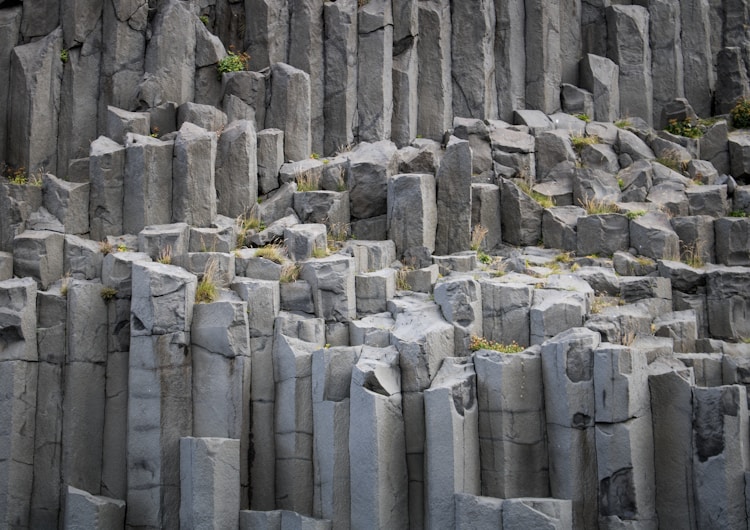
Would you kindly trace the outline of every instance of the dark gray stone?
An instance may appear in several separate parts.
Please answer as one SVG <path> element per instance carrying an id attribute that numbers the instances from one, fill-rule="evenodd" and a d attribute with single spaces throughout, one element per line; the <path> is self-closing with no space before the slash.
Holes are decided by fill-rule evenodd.
<path id="1" fill-rule="evenodd" d="M 501 222 L 503 229 L 503 240 L 513 245 L 536 245 L 540 240 L 542 233 L 542 214 L 544 209 L 533 199 L 519 188 L 516 184 L 509 180 L 503 178 L 500 185 L 501 191 Z"/>

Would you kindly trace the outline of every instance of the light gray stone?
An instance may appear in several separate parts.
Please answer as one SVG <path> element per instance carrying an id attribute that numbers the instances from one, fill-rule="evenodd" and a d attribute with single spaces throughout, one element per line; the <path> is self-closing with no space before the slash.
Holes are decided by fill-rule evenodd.
<path id="1" fill-rule="evenodd" d="M 440 306 L 441 312 L 446 321 L 454 325 L 454 356 L 468 356 L 471 336 L 483 337 L 482 326 L 483 322 L 482 313 L 482 301 L 480 285 L 475 279 L 459 278 L 450 278 L 437 284 L 434 289 L 434 300 Z"/>
<path id="2" fill-rule="evenodd" d="M 183 222 L 200 227 L 211 226 L 217 214 L 216 203 L 215 164 L 217 148 L 217 135 L 187 121 L 181 127 L 174 142 L 174 160 L 172 168 L 172 222 Z"/>
<path id="3" fill-rule="evenodd" d="M 323 114 L 325 123 L 323 151 L 326 154 L 344 150 L 345 146 L 353 143 L 357 116 L 357 87 L 358 71 L 357 48 L 357 3 L 353 0 L 325 3 L 323 8 L 324 24 L 324 33 L 325 73 Z"/>
<path id="4" fill-rule="evenodd" d="M 418 119 L 417 130 L 426 138 L 438 141 L 442 140 L 444 132 L 451 127 L 453 112 L 452 55 L 451 41 L 452 34 L 450 1 L 442 0 L 437 2 L 419 3 L 418 23 L 420 32 L 418 43 L 419 66 L 418 93 Z"/>
<path id="5" fill-rule="evenodd" d="M 68 485 L 65 494 L 65 514 L 64 527 L 77 530 L 92 529 L 122 528 L 124 526 L 126 506 L 125 501 L 91 494 L 83 490 Z"/>
<path id="6" fill-rule="evenodd" d="M 0 350 L 0 361 L 12 361 L 16 360 L 33 362 L 38 360 L 38 351 L 36 341 L 34 340 L 36 324 L 37 286 L 34 280 L 28 277 L 21 279 L 17 278 L 0 281 L 0 298 L 3 302 L 0 306 L 0 327 L 6 337 Z"/>
<path id="7" fill-rule="evenodd" d="M 357 275 L 355 278 L 356 282 L 356 291 L 357 313 L 361 315 L 366 314 L 381 313 L 387 311 L 387 301 L 395 296 L 396 288 L 396 271 L 393 269 L 383 269 L 376 271 Z"/>
<path id="8" fill-rule="evenodd" d="M 258 165 L 257 160 L 258 140 L 253 123 L 246 120 L 239 120 L 232 123 L 224 130 L 219 138 L 216 151 L 215 176 L 218 214 L 234 218 L 247 214 L 257 202 L 258 190 Z"/>
<path id="9" fill-rule="evenodd" d="M 674 231 L 666 214 L 659 212 L 651 212 L 630 221 L 630 246 L 636 249 L 639 254 L 655 259 L 676 259 L 679 255 L 679 238 Z"/>
<path id="10" fill-rule="evenodd" d="M 352 371 L 361 351 L 360 347 L 336 347 L 316 350 L 313 354 L 312 365 L 312 391 L 314 428 L 313 433 L 313 467 L 315 476 L 313 502 L 313 516 L 330 520 L 334 528 L 350 528 L 350 457 L 349 453 L 350 391 Z"/>
<path id="11" fill-rule="evenodd" d="M 10 83 L 7 138 L 7 163 L 13 167 L 24 167 L 30 174 L 39 170 L 57 173 L 57 154 L 58 116 L 63 68 L 60 54 L 63 45 L 62 28 L 49 32 L 45 37 L 30 43 L 17 46 L 11 51 L 9 75 Z M 25 12 L 24 20 L 32 14 L 30 9 Z"/>
<path id="12" fill-rule="evenodd" d="M 471 149 L 468 141 L 458 139 L 453 137 L 448 143 L 443 157 L 435 177 L 437 190 L 437 226 L 435 242 L 435 253 L 440 254 L 451 254 L 469 249 L 471 236 Z"/>
<path id="13" fill-rule="evenodd" d="M 308 158 L 312 152 L 312 143 L 310 120 L 310 76 L 303 71 L 283 63 L 275 63 L 271 70 L 271 98 L 266 117 L 266 126 L 278 128 L 284 131 L 284 155 L 287 160 L 298 160 Z"/>
<path id="14" fill-rule="evenodd" d="M 365 348 L 352 373 L 350 396 L 350 424 L 349 453 L 359 457 L 350 459 L 350 476 L 358 479 L 351 481 L 351 520 L 354 527 L 361 521 L 369 521 L 377 527 L 399 529 L 408 527 L 408 485 L 402 405 L 398 352 L 393 348 Z"/>
<path id="15" fill-rule="evenodd" d="M 501 193 L 501 223 L 503 230 L 502 236 L 504 241 L 516 246 L 537 245 L 542 233 L 542 217 L 543 209 L 538 203 L 525 193 L 512 181 L 503 179 L 500 185 Z"/>
<path id="16" fill-rule="evenodd" d="M 136 262 L 132 267 L 132 313 L 131 332 L 132 336 L 144 336 L 190 332 L 197 280 L 195 276 L 176 266 L 157 263 Z"/>
<path id="17" fill-rule="evenodd" d="M 371 0 L 358 10 L 358 44 L 357 59 L 359 63 L 369 65 L 369 68 L 359 68 L 357 84 L 358 100 L 357 106 L 358 118 L 358 140 L 366 142 L 375 142 L 389 139 L 391 135 L 391 122 L 393 107 L 393 88 L 392 79 L 393 57 L 393 19 L 391 3 L 383 0 Z"/>
<path id="18" fill-rule="evenodd" d="M 194 18 L 188 7 L 177 1 L 172 0 L 167 2 L 159 9 L 151 27 L 152 33 L 145 50 L 144 75 L 138 90 L 138 98 L 147 108 L 154 107 L 168 101 L 172 101 L 179 105 L 193 100 L 195 88 L 194 75 L 196 66 L 195 57 L 196 36 Z M 174 34 L 180 34 L 184 38 L 174 39 Z"/>
<path id="19" fill-rule="evenodd" d="M 690 310 L 666 313 L 658 316 L 654 321 L 654 335 L 673 338 L 674 352 L 687 353 L 696 351 L 697 329 L 697 320 L 696 313 Z"/>
<path id="20" fill-rule="evenodd" d="M 535 289 L 529 314 L 530 332 L 530 344 L 541 344 L 546 340 L 568 329 L 582 326 L 587 307 L 587 302 L 585 296 L 578 292 L 574 291 L 547 289 Z"/>
<path id="21" fill-rule="evenodd" d="M 317 252 L 326 252 L 326 227 L 322 224 L 311 223 L 309 224 L 300 224 L 284 229 L 284 243 L 290 258 L 294 261 L 302 261 L 312 257 Z"/>
<path id="22" fill-rule="evenodd" d="M 402 256 L 410 249 L 420 247 L 426 247 L 430 253 L 434 251 L 437 228 L 436 186 L 434 176 L 426 174 L 403 174 L 394 176 L 388 180 L 388 238 L 394 241 L 397 255 Z"/>
<path id="23" fill-rule="evenodd" d="M 315 315 L 328 321 L 345 322 L 356 318 L 355 275 L 353 258 L 346 257 L 339 255 L 335 255 L 317 260 L 308 260 L 302 266 L 300 277 L 311 285 L 315 310 Z"/>
<path id="24" fill-rule="evenodd" d="M 247 22 L 245 33 L 245 47 L 250 57 L 249 68 L 255 72 L 279 62 L 287 60 L 287 54 L 289 31 L 289 13 L 288 0 L 279 2 L 264 0 L 252 0 L 245 5 L 245 17 Z"/>
<path id="25" fill-rule="evenodd" d="M 685 95 L 699 116 L 711 116 L 711 93 L 715 84 L 713 64 L 714 58 L 711 48 L 711 30 L 709 16 L 709 2 L 697 0 L 690 0 L 681 4 L 682 47 L 690 53 L 683 53 L 684 63 L 684 85 Z"/>
<path id="26" fill-rule="evenodd" d="M 490 497 L 506 498 L 549 495 L 549 473 L 547 460 L 546 433 L 544 413 L 544 394 L 527 390 L 540 387 L 542 382 L 541 357 L 537 348 L 520 353 L 504 354 L 488 350 L 479 350 L 473 356 L 477 377 L 477 396 L 479 407 L 479 440 L 481 457 L 482 493 Z"/>
<path id="27" fill-rule="evenodd" d="M 161 263 L 183 266 L 186 261 L 189 247 L 190 237 L 189 226 L 185 223 L 175 223 L 166 225 L 152 225 L 144 227 L 138 234 L 137 242 L 139 251 L 148 254 L 150 258 Z"/>
<path id="28" fill-rule="evenodd" d="M 218 437 L 183 437 L 179 441 L 180 464 L 180 508 L 179 521 L 181 527 L 234 528 L 238 526 L 240 502 L 239 494 L 240 472 L 240 445 L 238 440 Z"/>
<path id="29" fill-rule="evenodd" d="M 569 530 L 573 528 L 572 502 L 568 500 L 544 498 L 520 498 L 516 499 L 509 499 L 503 502 L 503 528 L 528 528 L 546 526 L 551 529 Z"/>
<path id="30" fill-rule="evenodd" d="M 555 248 L 567 251 L 577 251 L 577 226 L 578 220 L 586 215 L 584 209 L 576 206 L 557 206 L 552 208 L 548 208 L 544 210 L 542 220 L 542 239 L 547 247 Z"/>
<path id="31" fill-rule="evenodd" d="M 746 266 L 750 265 L 750 247 L 747 242 L 750 242 L 750 218 L 732 217 L 724 217 L 716 220 L 714 224 L 716 261 L 722 264 L 732 266 Z"/>
<path id="32" fill-rule="evenodd" d="M 611 255 L 619 251 L 626 251 L 630 246 L 629 233 L 628 229 L 629 225 L 628 218 L 620 214 L 597 214 L 593 215 L 586 215 L 578 218 L 577 227 L 577 254 L 583 256 L 593 254 Z"/>
<path id="33" fill-rule="evenodd" d="M 526 3 L 526 105 L 549 114 L 559 110 L 560 106 L 559 96 L 562 79 L 560 24 L 560 12 L 561 6 L 559 0 L 545 2 L 536 0 Z"/>
<path id="34" fill-rule="evenodd" d="M 128 135 L 126 142 L 125 166 L 123 196 L 123 233 L 137 234 L 146 226 L 156 224 L 165 224 L 171 222 L 172 208 L 172 176 L 173 142 L 165 142 L 146 136 Z"/>
<path id="35" fill-rule="evenodd" d="M 27 230 L 15 237 L 13 245 L 13 261 L 14 275 L 20 277 L 31 277 L 35 279 L 44 291 L 51 283 L 61 278 L 63 274 L 64 260 L 64 238 L 63 234 L 47 231 L 37 231 Z"/>
<path id="36" fill-rule="evenodd" d="M 105 136 L 101 136 L 92 142 L 89 154 L 89 163 L 90 185 L 89 193 L 90 237 L 95 240 L 101 240 L 110 235 L 119 235 L 123 233 L 123 201 L 124 171 L 126 150 L 123 146 Z"/>
<path id="37" fill-rule="evenodd" d="M 611 60 L 605 57 L 589 53 L 585 55 L 581 64 L 581 86 L 593 93 L 594 103 L 594 117 L 597 121 L 606 122 L 613 121 L 620 116 L 620 109 L 619 66 Z"/>
<path id="38" fill-rule="evenodd" d="M 89 232 L 89 184 L 67 182 L 48 173 L 42 178 L 43 205 L 64 227 L 66 233 L 75 234 L 85 234 Z"/>
<path id="39" fill-rule="evenodd" d="M 353 219 L 365 219 L 387 214 L 387 185 L 390 178 L 397 172 L 398 162 L 396 146 L 391 141 L 383 141 L 374 143 L 361 143 L 346 155 L 350 162 L 350 168 L 347 178 L 347 187 L 350 199 L 350 212 Z M 369 237 L 362 238 L 358 236 L 358 239 L 378 239 Z"/>
<path id="40" fill-rule="evenodd" d="M 472 231 L 477 229 L 477 224 L 488 231 L 480 245 L 481 250 L 489 251 L 501 245 L 502 241 L 502 237 L 499 187 L 494 184 L 485 184 L 473 183 L 471 188 L 472 190 L 472 215 L 471 219 Z"/>
<path id="41" fill-rule="evenodd" d="M 480 456 L 478 430 L 479 408 L 475 397 L 477 382 L 473 364 L 470 358 L 447 358 L 429 388 L 425 392 L 425 488 L 426 526 L 435 527 L 446 525 L 453 527 L 455 523 L 454 493 L 478 494 L 480 489 Z"/>
<path id="42" fill-rule="evenodd" d="M 482 295 L 483 331 L 484 335 L 487 339 L 506 343 L 515 342 L 522 346 L 529 346 L 529 312 L 531 305 L 533 290 L 530 286 L 518 283 L 503 282 L 499 279 L 484 279 L 480 281 Z"/>

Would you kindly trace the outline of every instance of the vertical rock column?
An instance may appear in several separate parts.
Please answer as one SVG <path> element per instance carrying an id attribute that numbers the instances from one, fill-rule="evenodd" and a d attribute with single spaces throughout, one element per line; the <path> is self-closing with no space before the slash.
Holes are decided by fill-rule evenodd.
<path id="1" fill-rule="evenodd" d="M 275 387 L 275 420 L 274 425 L 276 456 L 275 480 L 276 506 L 280 509 L 294 511 L 304 515 L 313 515 L 313 423 L 312 404 L 312 353 L 318 346 L 314 343 L 287 336 L 277 332 L 274 340 L 273 367 Z"/>
<path id="2" fill-rule="evenodd" d="M 748 418 L 746 388 L 742 385 L 727 385 L 713 388 L 693 387 L 693 478 L 696 521 L 698 528 L 716 527 L 733 528 L 746 524 L 744 476 L 748 465 L 750 445 L 748 439 Z"/>
<path id="3" fill-rule="evenodd" d="M 108 104 L 123 109 L 136 109 L 138 85 L 143 75 L 146 44 L 146 32 L 148 20 L 148 0 L 127 1 L 123 0 L 105 0 L 103 10 L 103 42 L 99 106 L 99 131 L 103 132 L 106 121 L 106 111 Z"/>
<path id="4" fill-rule="evenodd" d="M 190 347 L 190 333 L 197 280 L 195 276 L 176 266 L 153 263 L 134 263 L 132 274 L 131 331 L 128 392 L 127 525 L 148 528 L 177 527 L 179 523 L 179 508 L 180 498 L 179 439 L 192 434 L 192 362 Z"/>
<path id="5" fill-rule="evenodd" d="M 547 114 L 551 114 L 560 109 L 560 87 L 562 79 L 561 47 L 560 34 L 560 0 L 526 0 L 526 105 L 530 108 L 540 110 Z"/>
<path id="6" fill-rule="evenodd" d="M 180 129 L 174 142 L 174 156 L 172 168 L 172 222 L 184 222 L 192 226 L 203 227 L 211 226 L 217 215 L 216 204 L 215 166 L 217 146 L 217 137 L 215 132 L 211 132 L 186 121 Z"/>
<path id="7" fill-rule="evenodd" d="M 570 328 L 542 344 L 542 368 L 549 452 L 551 497 L 572 500 L 573 508 L 573 527 L 583 529 L 596 529 L 598 524 L 598 483 L 594 420 L 595 401 L 594 386 L 594 351 L 599 345 L 599 334 L 584 328 Z"/>
<path id="8" fill-rule="evenodd" d="M 387 0 L 370 0 L 359 8 L 358 21 L 358 80 L 357 84 L 358 136 L 359 141 L 374 142 L 391 138 L 391 123 L 393 107 L 393 89 L 392 76 L 393 54 L 393 19 L 391 2 Z"/>
<path id="9" fill-rule="evenodd" d="M 427 174 L 405 174 L 392 176 L 388 181 L 388 193 L 387 197 L 388 213 L 388 238 L 394 242 L 397 256 L 401 257 L 411 249 L 426 248 L 431 254 L 435 248 L 435 235 L 437 223 L 436 190 L 434 176 Z"/>
<path id="10" fill-rule="evenodd" d="M 247 485 L 243 482 L 243 488 L 251 490 L 253 495 L 249 500 L 249 506 L 254 510 L 271 510 L 275 508 L 274 486 L 275 481 L 274 409 L 275 395 L 273 375 L 273 338 L 274 322 L 280 307 L 280 291 L 278 282 L 243 278 L 237 278 L 231 287 L 247 303 L 251 358 L 252 362 L 250 399 L 252 443 L 249 457 L 249 481 Z M 247 507 L 247 490 L 242 497 L 242 508 Z"/>
<path id="11" fill-rule="evenodd" d="M 30 527 L 48 527 L 52 528 L 57 527 L 59 511 L 62 503 L 60 495 L 63 407 L 63 365 L 66 357 L 67 299 L 58 289 L 37 292 L 38 319 L 37 324 L 37 346 L 39 354 L 36 421 L 35 426 L 34 471 L 34 484 L 32 498 Z"/>
<path id="12" fill-rule="evenodd" d="M 62 479 L 64 483 L 98 495 L 101 487 L 103 436 L 104 427 L 106 367 L 108 344 L 107 308 L 102 297 L 102 283 L 73 280 L 69 282 L 67 296 L 68 305 L 67 316 L 67 353 L 65 362 L 62 445 Z"/>
<path id="13" fill-rule="evenodd" d="M 154 138 L 128 133 L 126 137 L 126 149 L 123 194 L 123 233 L 138 234 L 145 226 L 171 223 L 172 210 L 172 180 L 173 150 L 174 142 L 164 142 Z"/>
<path id="14" fill-rule="evenodd" d="M 350 525 L 350 496 L 351 492 L 349 442 L 350 432 L 350 392 L 352 371 L 361 353 L 361 347 L 320 348 L 313 353 L 312 368 L 312 386 L 314 433 L 314 448 L 313 453 L 314 477 L 313 514 L 316 518 L 330 520 L 334 529 L 348 529 Z"/>
<path id="15" fill-rule="evenodd" d="M 239 488 L 240 476 L 240 444 L 239 440 L 216 437 L 183 437 L 179 441 L 180 459 L 180 528 L 237 528 L 239 524 L 240 492 Z"/>
<path id="16" fill-rule="evenodd" d="M 452 55 L 453 111 L 454 116 L 468 118 L 493 119 L 497 117 L 497 88 L 495 82 L 494 40 L 495 36 L 495 10 L 492 0 L 480 0 L 473 2 L 458 2 L 452 4 L 451 15 L 452 41 L 451 49 Z"/>
<path id="17" fill-rule="evenodd" d="M 549 477 L 544 406 L 544 395 L 536 390 L 542 387 L 542 364 L 538 348 L 515 354 L 503 354 L 487 350 L 480 350 L 474 354 L 474 363 L 477 376 L 477 394 L 479 410 L 479 442 L 480 446 L 482 495 L 499 498 L 532 497 L 549 497 Z"/>
<path id="18" fill-rule="evenodd" d="M 355 126 L 357 118 L 358 38 L 357 28 L 358 12 L 358 0 L 338 0 L 338 2 L 324 2 L 324 27 L 325 73 L 323 110 L 324 114 L 324 154 L 331 154 L 353 143 Z"/>
<path id="19" fill-rule="evenodd" d="M 685 369 L 681 371 L 673 371 L 648 375 L 652 416 L 654 455 L 669 455 L 669 458 L 654 458 L 655 492 L 655 504 L 661 526 L 673 528 L 696 529 L 695 504 L 693 493 L 693 443 L 692 426 L 693 410 L 692 401 L 693 371 Z"/>
<path id="20" fill-rule="evenodd" d="M 651 0 L 648 5 L 650 24 L 650 44 L 652 56 L 653 98 L 653 125 L 660 128 L 668 125 L 660 120 L 663 107 L 677 97 L 684 97 L 683 85 L 685 81 L 683 63 L 682 32 L 680 17 L 681 3 L 667 0 Z"/>
<path id="21" fill-rule="evenodd" d="M 437 304 L 420 300 L 401 299 L 397 302 L 389 302 L 389 309 L 396 321 L 391 333 L 390 343 L 396 347 L 400 356 L 401 385 L 405 428 L 406 455 L 408 470 L 408 524 L 413 528 L 421 528 L 424 523 L 424 451 L 425 438 L 424 390 L 428 388 L 438 371 L 444 358 L 454 355 L 455 349 L 454 336 L 454 327 L 443 319 Z"/>
<path id="22" fill-rule="evenodd" d="M 471 358 L 447 358 L 430 386 L 424 393 L 426 442 L 425 447 L 425 498 L 426 528 L 455 527 L 454 493 L 480 494 L 480 476 L 478 424 L 478 409 L 476 395 L 477 376 Z"/>
<path id="23" fill-rule="evenodd" d="M 59 57 L 62 47 L 62 29 L 57 29 L 42 39 L 14 48 L 11 55 L 10 74 L 10 100 L 8 116 L 8 141 L 7 162 L 13 167 L 22 167 L 31 173 L 40 169 L 47 172 L 57 173 L 57 143 L 61 85 L 63 64 Z"/>
<path id="24" fill-rule="evenodd" d="M 469 250 L 471 235 L 471 205 L 472 197 L 471 188 L 472 180 L 471 149 L 468 141 L 451 137 L 439 166 L 436 177 L 437 193 L 437 223 L 435 247 L 435 254 L 446 255 L 462 251 Z"/>
<path id="25" fill-rule="evenodd" d="M 645 352 L 618 345 L 601 345 L 594 353 L 594 386 L 596 402 L 596 442 L 600 508 L 600 526 L 623 524 L 627 521 L 646 526 L 656 526 L 654 461 L 654 447 L 647 375 L 647 362 Z"/>
<path id="26" fill-rule="evenodd" d="M 0 284 L 0 390 L 0 416 L 3 420 L 0 426 L 0 524 L 4 527 L 29 527 L 33 482 L 38 369 L 38 353 L 36 335 L 36 308 L 37 286 L 32 278 L 4 280 Z"/>
<path id="27" fill-rule="evenodd" d="M 653 83 L 651 73 L 651 53 L 649 37 L 649 13 L 643 6 L 615 5 L 607 8 L 608 48 L 608 55 L 619 67 L 620 103 L 620 116 L 639 116 L 651 125 L 653 117 Z"/>
<path id="28" fill-rule="evenodd" d="M 63 27 L 65 47 L 68 51 L 67 59 L 64 63 L 62 78 L 59 123 L 57 163 L 57 174 L 62 177 L 68 176 L 70 161 L 87 157 L 91 140 L 97 136 L 97 119 L 102 44 L 102 26 L 98 12 L 94 8 L 82 14 L 83 9 L 65 7 L 60 14 L 78 13 L 78 24 L 72 32 L 69 24 Z M 80 42 L 81 46 L 72 47 Z M 93 24 L 90 19 L 94 15 Z"/>
<path id="29" fill-rule="evenodd" d="M 418 41 L 419 37 L 418 22 L 418 0 L 396 0 L 392 2 L 393 16 L 393 68 L 392 72 L 393 90 L 393 111 L 391 125 L 391 138 L 400 148 L 406 145 L 417 136 L 418 105 Z"/>
<path id="30" fill-rule="evenodd" d="M 200 437 L 231 438 L 239 440 L 239 468 L 240 482 L 246 489 L 249 483 L 249 468 L 248 455 L 250 448 L 251 361 L 250 352 L 247 303 L 234 296 L 211 303 L 195 304 L 191 333 L 193 411 L 193 435 Z"/>
<path id="31" fill-rule="evenodd" d="M 250 56 L 249 68 L 253 71 L 258 71 L 279 62 L 287 61 L 287 47 L 289 32 L 289 15 L 288 0 L 244 0 L 246 24 L 245 33 L 245 47 Z"/>
<path id="32" fill-rule="evenodd" d="M 11 55 L 13 48 L 17 45 L 19 38 L 19 32 L 21 23 L 22 7 L 20 5 L 16 7 L 8 9 L 4 9 L 0 11 L 0 71 L 5 72 L 9 72 L 11 63 Z M 0 83 L 0 160 L 7 160 L 6 155 L 7 142 L 8 138 L 7 118 L 10 111 L 10 95 L 11 91 L 10 80 L 10 76 L 4 76 Z"/>
<path id="33" fill-rule="evenodd" d="M 688 52 L 683 54 L 684 58 L 684 93 L 697 114 L 704 117 L 711 116 L 711 95 L 715 84 L 714 75 L 714 61 L 711 49 L 710 9 L 708 0 L 687 0 L 679 3 L 680 7 L 682 32 L 682 48 Z"/>
<path id="34" fill-rule="evenodd" d="M 525 0 L 496 0 L 494 4 L 496 24 L 495 29 L 494 50 L 496 89 L 498 100 L 498 117 L 511 123 L 514 109 L 525 109 L 526 90 L 525 6 Z"/>
<path id="35" fill-rule="evenodd" d="M 289 0 L 289 28 L 288 63 L 292 66 L 308 73 L 310 77 L 310 111 L 312 152 L 321 153 L 323 148 L 324 130 L 324 88 L 325 76 L 321 74 L 324 70 L 324 34 L 323 3 L 318 0 Z"/>
<path id="36" fill-rule="evenodd" d="M 450 128 L 453 120 L 452 88 L 451 29 L 450 0 L 431 0 L 419 2 L 418 12 L 419 38 L 418 44 L 419 66 L 418 93 L 418 121 L 417 130 L 424 137 L 438 141 L 442 140 L 444 132 Z"/>
<path id="37" fill-rule="evenodd" d="M 108 336 L 108 349 L 106 369 L 106 398 L 105 396 L 101 493 L 111 498 L 126 499 L 127 492 L 128 377 L 129 373 L 130 323 L 132 288 L 132 272 L 133 262 L 150 260 L 147 254 L 134 252 L 113 252 L 105 256 L 102 265 L 102 282 L 105 288 L 110 289 L 107 302 Z"/>
<path id="38" fill-rule="evenodd" d="M 222 133 L 218 140 L 216 161 L 215 165 L 216 169 L 215 177 L 217 201 L 217 213 L 228 217 L 235 218 L 248 214 L 257 202 L 258 190 L 257 138 L 254 123 L 248 120 L 238 120 L 229 124 Z"/>
<path id="39" fill-rule="evenodd" d="M 579 62 L 583 54 L 582 29 L 582 0 L 560 0 L 560 37 L 561 59 L 561 82 L 579 86 Z"/>
<path id="40" fill-rule="evenodd" d="M 392 347 L 384 348 L 373 348 L 365 346 L 352 374 L 350 396 L 350 435 L 349 440 L 350 476 L 356 478 L 351 483 L 351 526 L 365 524 L 374 528 L 405 529 L 409 528 L 407 493 L 408 487 L 406 463 L 403 414 L 398 352 Z"/>
<path id="41" fill-rule="evenodd" d="M 310 76 L 306 73 L 283 63 L 274 63 L 271 68 L 271 96 L 266 115 L 265 127 L 274 127 L 284 131 L 284 155 L 286 159 L 294 161 L 306 159 L 311 155 L 312 141 L 310 125 L 311 107 Z"/>
<path id="42" fill-rule="evenodd" d="M 90 195 L 89 193 L 90 236 L 92 240 L 100 241 L 111 235 L 121 235 L 123 231 L 123 192 L 124 182 L 125 148 L 116 142 L 104 136 L 100 136 L 91 145 L 89 155 Z"/>

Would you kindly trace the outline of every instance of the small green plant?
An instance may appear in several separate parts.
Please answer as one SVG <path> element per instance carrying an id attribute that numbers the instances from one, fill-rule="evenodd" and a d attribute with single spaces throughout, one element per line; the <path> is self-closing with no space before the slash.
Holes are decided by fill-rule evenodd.
<path id="1" fill-rule="evenodd" d="M 196 303 L 210 303 L 215 301 L 218 296 L 218 289 L 217 285 L 219 276 L 218 262 L 211 258 L 206 265 L 202 276 L 196 287 L 195 300 Z"/>
<path id="2" fill-rule="evenodd" d="M 117 294 L 117 289 L 116 289 L 112 287 L 103 287 L 100 293 L 102 299 L 106 302 L 108 302 L 115 298 Z"/>
<path id="3" fill-rule="evenodd" d="M 655 161 L 665 166 L 674 171 L 679 172 L 681 171 L 681 162 L 674 157 L 670 156 L 663 156 L 655 159 Z"/>
<path id="4" fill-rule="evenodd" d="M 236 220 L 237 231 L 236 242 L 236 249 L 245 246 L 248 233 L 255 231 L 261 231 L 265 230 L 266 226 L 257 216 L 252 215 L 248 216 L 239 216 Z"/>
<path id="5" fill-rule="evenodd" d="M 628 118 L 622 118 L 614 122 L 615 126 L 622 129 L 625 128 L 629 127 L 633 124 L 632 123 Z"/>
<path id="6" fill-rule="evenodd" d="M 154 138 L 158 138 L 160 133 L 160 130 L 158 126 L 153 126 L 151 130 L 150 137 Z"/>
<path id="7" fill-rule="evenodd" d="M 471 235 L 470 246 L 471 250 L 477 251 L 480 247 L 486 236 L 489 230 L 480 224 L 476 224 L 472 229 Z"/>
<path id="8" fill-rule="evenodd" d="M 573 258 L 572 257 L 572 253 L 568 252 L 563 252 L 555 256 L 554 260 L 556 263 L 560 263 L 567 264 L 571 262 Z"/>
<path id="9" fill-rule="evenodd" d="M 300 173 L 296 175 L 297 191 L 301 192 L 305 192 L 316 191 L 319 189 L 319 175 L 308 173 Z"/>
<path id="10" fill-rule="evenodd" d="M 172 249 L 171 245 L 168 245 L 162 249 L 161 249 L 157 257 L 157 262 L 163 264 L 167 264 L 167 265 L 172 263 Z"/>
<path id="11" fill-rule="evenodd" d="M 69 60 L 69 50 L 67 49 L 62 49 L 60 53 L 60 59 L 63 64 L 66 64 Z"/>
<path id="12" fill-rule="evenodd" d="M 472 351 L 477 351 L 483 349 L 496 351 L 502 353 L 518 353 L 522 352 L 526 349 L 521 346 L 515 341 L 514 341 L 509 344 L 504 344 L 491 340 L 480 337 L 474 335 L 470 337 L 469 349 Z"/>
<path id="13" fill-rule="evenodd" d="M 625 187 L 625 183 L 623 179 L 622 178 L 618 178 L 617 180 L 618 186 L 622 192 L 622 189 L 623 191 Z"/>
<path id="14" fill-rule="evenodd" d="M 250 59 L 250 56 L 245 52 L 236 53 L 230 49 L 227 56 L 223 58 L 217 63 L 218 77 L 221 79 L 222 74 L 247 70 Z"/>
<path id="15" fill-rule="evenodd" d="M 590 116 L 588 114 L 584 113 L 579 113 L 581 114 L 576 114 L 575 117 L 582 121 L 589 123 L 591 120 Z"/>
<path id="16" fill-rule="evenodd" d="M 518 185 L 521 190 L 535 201 L 544 208 L 551 208 L 555 206 L 555 203 L 553 199 L 540 193 L 533 190 L 529 184 L 522 180 Z"/>
<path id="17" fill-rule="evenodd" d="M 314 152 L 312 154 L 311 152 L 310 158 L 315 160 L 319 160 L 320 159 L 320 155 L 318 153 Z"/>
<path id="18" fill-rule="evenodd" d="M 269 244 L 264 247 L 258 248 L 255 253 L 256 257 L 264 258 L 274 262 L 278 264 L 282 264 L 284 257 L 282 246 L 277 244 Z"/>
<path id="19" fill-rule="evenodd" d="M 703 132 L 700 126 L 694 124 L 690 118 L 687 118 L 681 121 L 674 119 L 669 120 L 668 124 L 665 128 L 665 131 L 675 135 L 691 138 L 699 138 L 703 136 Z"/>
<path id="20" fill-rule="evenodd" d="M 633 220 L 638 218 L 646 214 L 646 210 L 644 210 L 638 209 L 640 210 L 632 210 L 627 212 L 626 215 L 629 220 Z"/>
<path id="21" fill-rule="evenodd" d="M 299 278 L 300 272 L 300 267 L 296 263 L 290 262 L 286 262 L 282 267 L 280 275 L 280 283 L 291 283 L 295 282 Z"/>
<path id="22" fill-rule="evenodd" d="M 595 135 L 590 136 L 578 135 L 572 135 L 571 140 L 572 144 L 576 152 L 580 154 L 584 147 L 588 145 L 592 145 L 600 143 L 599 137 Z"/>
<path id="23" fill-rule="evenodd" d="M 313 248 L 312 253 L 312 257 L 318 259 L 327 257 L 329 255 L 328 248 L 326 247 L 317 247 L 317 246 Z"/>
<path id="24" fill-rule="evenodd" d="M 579 200 L 580 204 L 586 211 L 588 215 L 619 213 L 619 209 L 616 204 L 610 201 L 597 199 L 592 197 L 593 198 Z"/>
<path id="25" fill-rule="evenodd" d="M 481 263 L 485 265 L 488 265 L 492 263 L 493 259 L 490 255 L 481 250 L 477 251 L 477 260 Z"/>
<path id="26" fill-rule="evenodd" d="M 748 217 L 748 216 L 747 212 L 739 210 L 734 210 L 729 213 L 729 217 L 741 218 L 745 218 Z"/>
<path id="27" fill-rule="evenodd" d="M 128 247 L 123 243 L 119 243 L 116 247 L 116 250 L 119 252 L 124 252 L 128 251 Z"/>
<path id="28" fill-rule="evenodd" d="M 730 114 L 732 122 L 732 126 L 736 128 L 750 128 L 750 99 L 743 98 L 738 100 L 735 106 L 731 109 Z"/>
<path id="29" fill-rule="evenodd" d="M 202 15 L 200 16 L 199 17 L 200 21 L 205 25 L 203 26 L 208 26 L 209 22 L 209 18 L 208 15 Z"/>

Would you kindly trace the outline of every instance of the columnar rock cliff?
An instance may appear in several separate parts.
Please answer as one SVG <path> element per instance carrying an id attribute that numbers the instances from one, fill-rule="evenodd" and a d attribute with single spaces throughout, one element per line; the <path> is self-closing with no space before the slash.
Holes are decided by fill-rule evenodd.
<path id="1" fill-rule="evenodd" d="M 747 528 L 750 505 L 750 438 L 747 388 L 750 350 L 750 133 L 728 112 L 750 95 L 750 1 L 744 0 L 637 1 L 279 0 L 0 0 L 0 261 L 0 528 L 461 528 Z"/>

